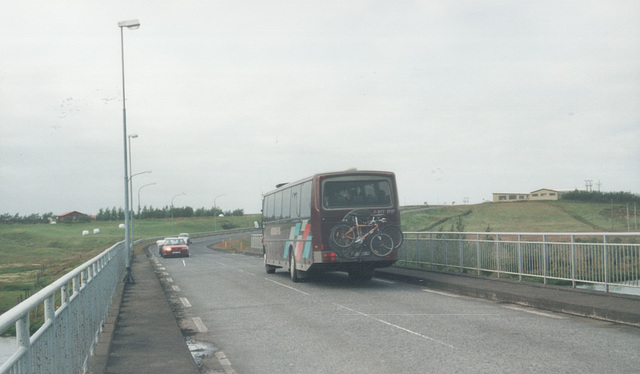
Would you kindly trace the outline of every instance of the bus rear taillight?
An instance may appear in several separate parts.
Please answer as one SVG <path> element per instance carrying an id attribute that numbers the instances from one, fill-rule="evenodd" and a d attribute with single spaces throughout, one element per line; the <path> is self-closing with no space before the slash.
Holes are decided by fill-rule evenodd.
<path id="1" fill-rule="evenodd" d="M 322 262 L 333 262 L 337 261 L 337 257 L 335 252 L 323 252 L 322 255 Z"/>

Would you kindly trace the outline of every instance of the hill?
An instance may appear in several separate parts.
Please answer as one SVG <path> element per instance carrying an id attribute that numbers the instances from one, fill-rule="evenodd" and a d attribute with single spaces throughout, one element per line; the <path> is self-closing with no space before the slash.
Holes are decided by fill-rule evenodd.
<path id="1" fill-rule="evenodd" d="M 490 231 L 495 232 L 562 232 L 627 231 L 628 223 L 632 231 L 636 225 L 634 214 L 634 207 L 630 206 L 630 217 L 627 221 L 627 206 L 620 204 L 592 203 L 560 200 L 554 201 L 519 202 L 509 203 L 485 203 L 473 205 L 426 207 L 406 207 L 402 209 L 402 225 L 403 231 L 457 231 L 480 232 Z"/>

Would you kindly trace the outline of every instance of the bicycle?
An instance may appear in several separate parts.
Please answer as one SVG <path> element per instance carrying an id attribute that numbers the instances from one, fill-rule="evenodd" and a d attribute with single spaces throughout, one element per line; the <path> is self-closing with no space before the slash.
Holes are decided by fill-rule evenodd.
<path id="1" fill-rule="evenodd" d="M 340 255 L 346 259 L 353 260 L 361 256 L 363 252 L 363 247 L 366 243 L 373 254 L 380 257 L 384 257 L 390 254 L 395 247 L 392 237 L 380 230 L 381 225 L 387 220 L 379 215 L 372 215 L 370 219 L 364 224 L 359 224 L 359 218 L 357 214 L 345 216 L 345 219 L 332 228 L 330 242 Z"/>
<path id="2" fill-rule="evenodd" d="M 389 235 L 393 240 L 394 245 L 394 249 L 399 248 L 402 244 L 404 239 L 404 235 L 399 225 L 381 220 L 380 223 L 380 230 L 385 234 Z M 356 223 L 355 219 L 369 219 L 373 214 L 370 210 L 366 209 L 356 209 L 351 211 L 344 216 L 342 221 L 350 224 L 355 225 Z"/>

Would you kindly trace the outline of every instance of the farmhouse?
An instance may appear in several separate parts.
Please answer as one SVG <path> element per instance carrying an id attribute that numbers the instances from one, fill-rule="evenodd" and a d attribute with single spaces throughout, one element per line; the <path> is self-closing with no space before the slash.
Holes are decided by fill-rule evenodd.
<path id="1" fill-rule="evenodd" d="M 561 192 L 557 190 L 543 188 L 543 189 L 536 190 L 529 193 L 493 193 L 493 202 L 504 202 L 527 201 L 550 200 L 558 200 Z"/>
<path id="2" fill-rule="evenodd" d="M 71 211 L 56 216 L 57 222 L 75 222 L 88 221 L 92 218 L 88 215 L 84 214 L 77 211 Z"/>

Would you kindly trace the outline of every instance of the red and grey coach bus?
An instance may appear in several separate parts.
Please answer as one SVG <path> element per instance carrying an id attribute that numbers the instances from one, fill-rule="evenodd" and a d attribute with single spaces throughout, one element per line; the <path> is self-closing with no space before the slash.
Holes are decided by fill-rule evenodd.
<path id="1" fill-rule="evenodd" d="M 267 273 L 274 273 L 277 268 L 284 268 L 289 270 L 292 281 L 296 282 L 307 275 L 319 272 L 334 271 L 347 271 L 351 279 L 370 280 L 375 268 L 388 267 L 397 261 L 397 248 L 401 242 L 399 202 L 395 176 L 393 172 L 348 170 L 350 171 L 317 174 L 299 181 L 276 186 L 276 189 L 263 196 L 262 218 L 263 226 L 263 249 L 264 261 Z M 356 255 L 345 256 L 341 250 L 331 243 L 330 236 L 335 225 L 346 222 L 345 217 L 354 212 L 367 212 L 386 226 L 394 226 L 399 234 L 393 250 L 383 256 L 376 255 L 363 246 Z M 363 223 L 369 218 L 361 217 Z"/>

